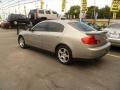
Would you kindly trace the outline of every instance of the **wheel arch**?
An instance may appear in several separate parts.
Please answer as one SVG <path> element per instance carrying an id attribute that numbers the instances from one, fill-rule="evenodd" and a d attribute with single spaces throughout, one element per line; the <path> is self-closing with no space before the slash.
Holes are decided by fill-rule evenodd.
<path id="1" fill-rule="evenodd" d="M 41 19 L 47 20 L 47 17 L 41 17 Z"/>
<path id="2" fill-rule="evenodd" d="M 63 46 L 65 46 L 69 48 L 72 54 L 72 50 L 70 46 L 64 43 L 59 43 L 61 44 L 56 45 L 55 50 L 55 54 L 56 52 L 58 47 Z"/>
<path id="3" fill-rule="evenodd" d="M 18 38 L 19 41 L 20 37 L 21 37 L 25 38 L 21 35 L 19 35 Z"/>

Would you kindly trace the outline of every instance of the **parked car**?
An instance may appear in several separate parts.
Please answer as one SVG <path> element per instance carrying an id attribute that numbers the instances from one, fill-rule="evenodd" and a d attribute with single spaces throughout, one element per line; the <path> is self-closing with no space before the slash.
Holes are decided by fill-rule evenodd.
<path id="1" fill-rule="evenodd" d="M 24 15 L 20 14 L 12 14 L 8 15 L 8 18 L 2 22 L 2 27 L 5 28 L 9 28 L 16 27 L 16 26 L 18 22 L 18 26 L 20 24 L 24 24 L 22 23 L 26 24 L 26 27 L 29 23 L 30 25 L 30 22 L 28 18 Z"/>
<path id="2" fill-rule="evenodd" d="M 33 25 L 37 24 L 39 22 L 46 20 L 51 20 L 59 18 L 58 17 L 58 16 L 57 12 L 51 10 L 39 9 L 33 9 L 32 11 L 31 9 L 28 15 L 29 18 Z"/>
<path id="3" fill-rule="evenodd" d="M 0 27 L 3 28 L 11 28 L 10 25 L 10 23 L 6 20 L 4 20 L 0 22 Z"/>
<path id="4" fill-rule="evenodd" d="M 27 31 L 21 31 L 18 37 L 18 42 L 21 48 L 25 48 L 28 45 L 43 49 L 52 52 L 56 53 L 57 57 L 60 62 L 64 64 L 69 64 L 73 59 L 71 58 L 76 58 L 91 59 L 89 60 L 100 58 L 107 54 L 109 50 L 111 44 L 106 39 L 106 33 L 103 31 L 97 31 L 93 28 L 86 24 L 82 22 L 65 20 L 47 20 L 42 22 L 41 22 L 36 25 L 29 30 Z"/>
<path id="5" fill-rule="evenodd" d="M 112 44 L 112 46 L 119 46 L 120 48 L 120 23 L 116 23 L 112 24 L 105 28 L 104 30 L 108 32 L 107 35 L 108 39 Z"/>

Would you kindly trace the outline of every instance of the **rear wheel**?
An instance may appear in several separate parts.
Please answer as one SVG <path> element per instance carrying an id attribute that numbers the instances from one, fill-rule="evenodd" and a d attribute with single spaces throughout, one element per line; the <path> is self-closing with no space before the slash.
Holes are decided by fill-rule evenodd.
<path id="1" fill-rule="evenodd" d="M 21 35 L 18 40 L 19 46 L 22 48 L 26 48 L 25 40 L 24 39 Z"/>
<path id="2" fill-rule="evenodd" d="M 72 61 L 72 53 L 70 49 L 66 46 L 59 46 L 56 51 L 56 54 L 59 61 L 60 62 L 63 64 L 70 64 Z"/>

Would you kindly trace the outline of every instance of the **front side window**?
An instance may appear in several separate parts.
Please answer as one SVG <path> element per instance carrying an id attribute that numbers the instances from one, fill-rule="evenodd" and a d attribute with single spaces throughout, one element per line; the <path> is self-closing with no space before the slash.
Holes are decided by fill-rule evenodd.
<path id="1" fill-rule="evenodd" d="M 81 30 L 84 31 L 91 31 L 96 30 L 94 28 L 82 22 L 69 22 L 68 24 L 74 28 L 81 31 Z"/>
<path id="2" fill-rule="evenodd" d="M 51 14 L 49 10 L 48 11 L 47 9 L 46 14 Z"/>
<path id="3" fill-rule="evenodd" d="M 44 10 L 39 10 L 40 15 L 41 14 L 44 14 Z"/>
<path id="4" fill-rule="evenodd" d="M 64 28 L 64 26 L 62 24 L 54 22 L 48 22 L 48 31 L 51 32 L 63 32 Z"/>
<path id="5" fill-rule="evenodd" d="M 41 23 L 42 22 L 39 23 L 32 28 L 34 31 L 47 31 L 47 26 L 48 28 L 47 23 L 48 22 L 43 22 Z"/>
<path id="6" fill-rule="evenodd" d="M 54 11 L 51 13 L 56 14 L 58 13 Z"/>

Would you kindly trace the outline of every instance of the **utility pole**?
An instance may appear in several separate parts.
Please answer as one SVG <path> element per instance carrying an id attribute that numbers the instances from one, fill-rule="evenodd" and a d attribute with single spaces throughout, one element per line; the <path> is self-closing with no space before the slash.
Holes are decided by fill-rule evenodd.
<path id="1" fill-rule="evenodd" d="M 48 5 L 46 3 L 46 11 L 48 9 Z"/>
<path id="2" fill-rule="evenodd" d="M 20 0 L 18 0 L 18 9 L 20 15 Z"/>
<path id="3" fill-rule="evenodd" d="M 26 10 L 26 6 L 24 4 L 24 14 L 27 15 Z"/>

